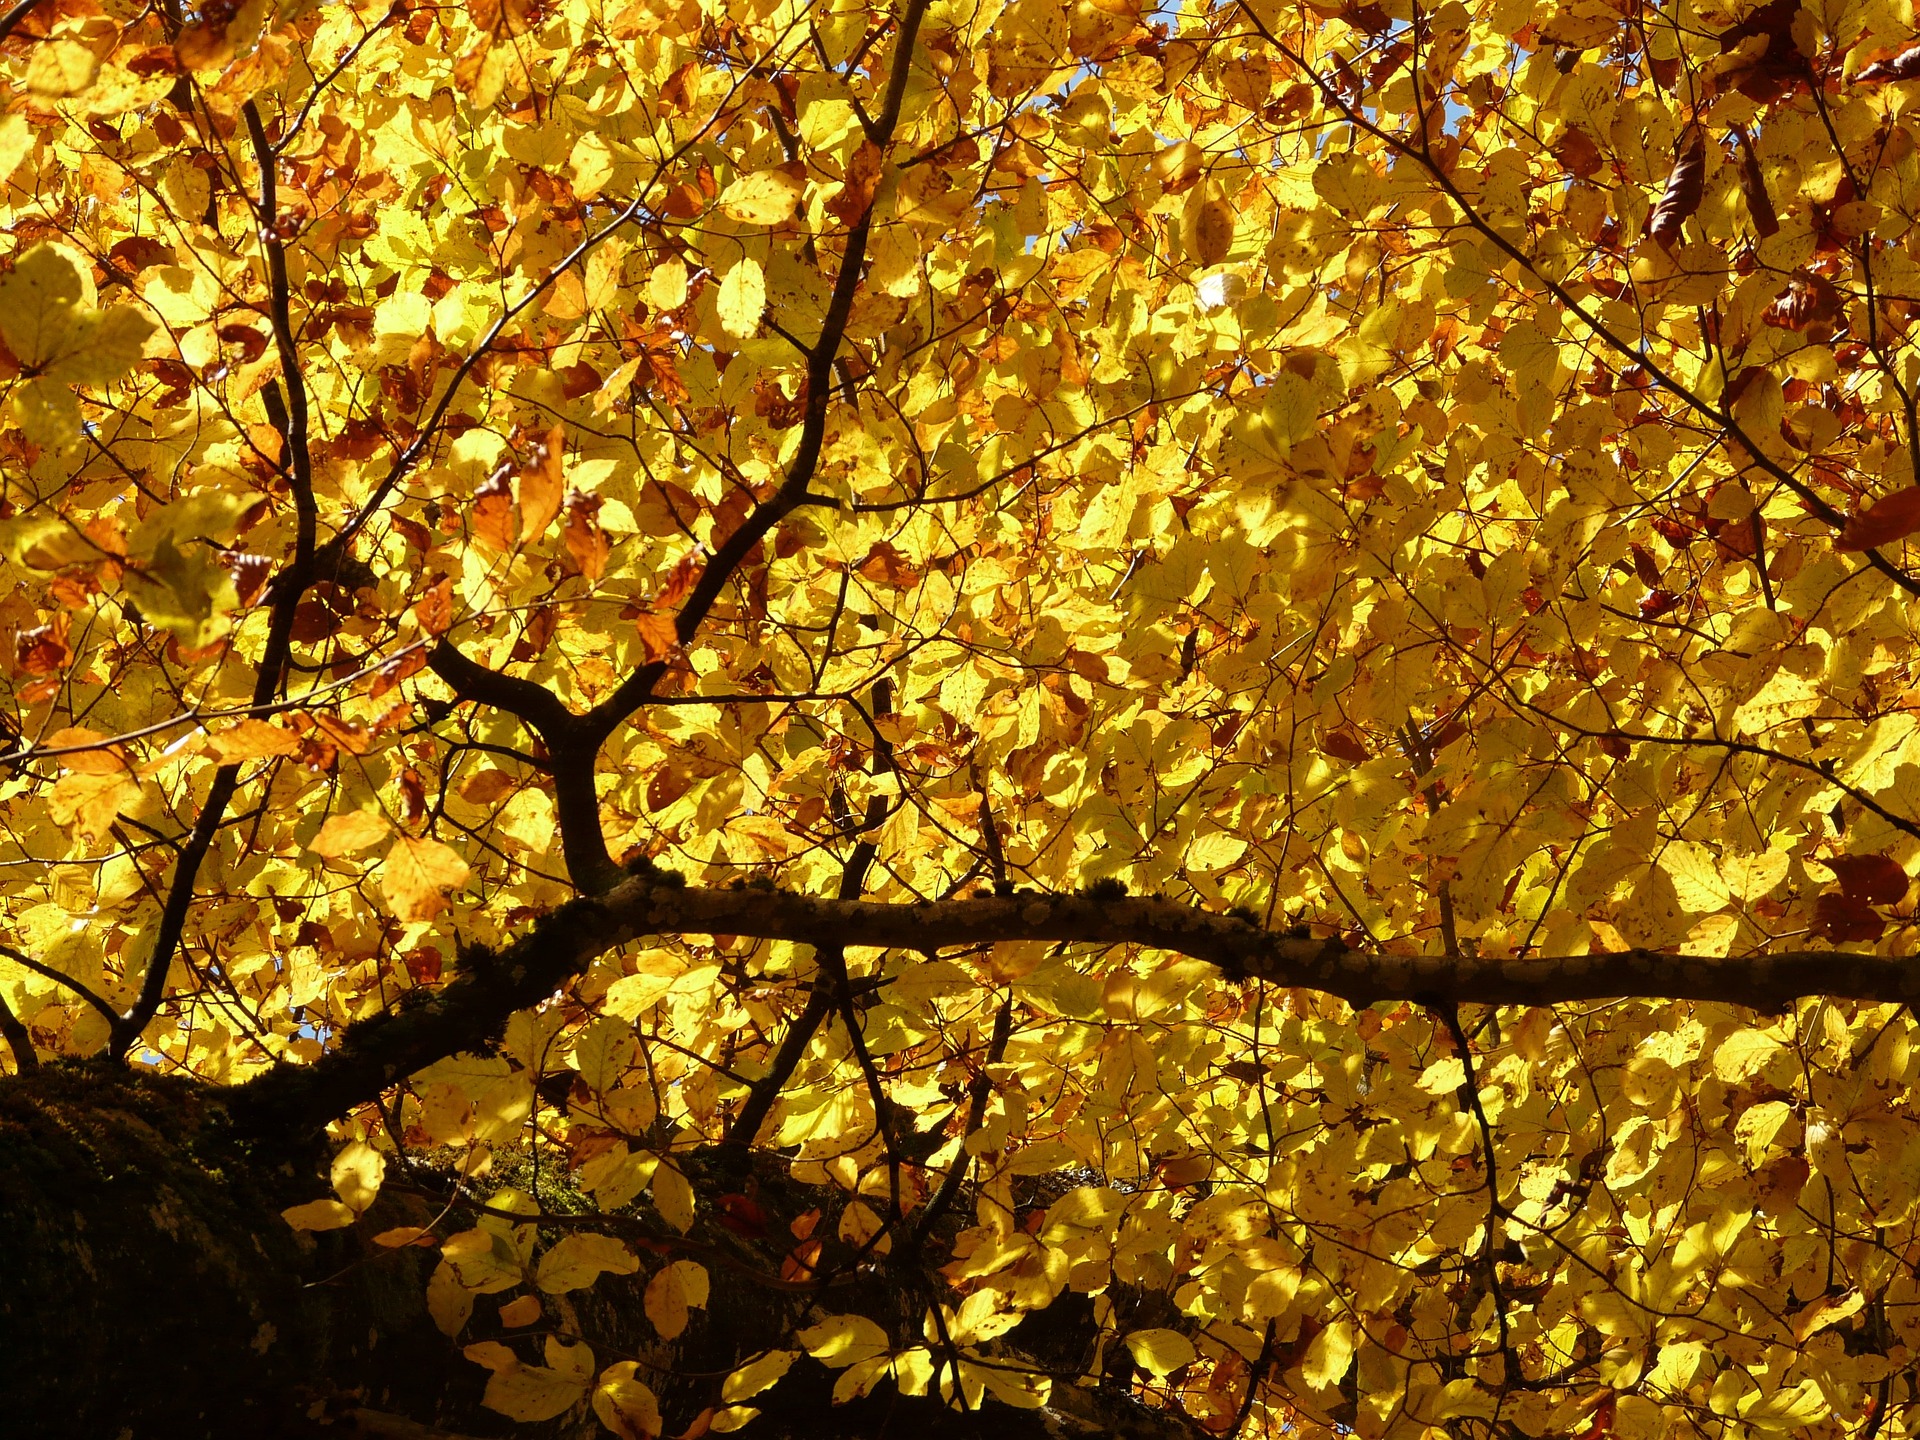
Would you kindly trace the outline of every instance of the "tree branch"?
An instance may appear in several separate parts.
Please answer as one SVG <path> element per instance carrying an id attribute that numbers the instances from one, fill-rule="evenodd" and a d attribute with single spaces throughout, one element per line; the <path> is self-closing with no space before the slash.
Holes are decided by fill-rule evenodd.
<path id="1" fill-rule="evenodd" d="M 83 982 L 66 975 L 55 968 L 33 959 L 11 946 L 0 944 L 0 956 L 69 990 L 112 1023 L 118 1020 L 119 1014 L 110 1003 Z"/>
<path id="2" fill-rule="evenodd" d="M 1543 1006 L 1623 997 L 1711 1001 L 1777 1011 L 1801 996 L 1820 995 L 1870 1002 L 1907 1003 L 1920 997 L 1920 969 L 1911 958 L 1816 949 L 1733 957 L 1686 956 L 1643 950 L 1535 959 L 1423 956 L 1357 951 L 1334 939 L 1304 939 L 1170 900 L 1043 894 L 906 903 L 821 898 L 773 891 L 688 888 L 656 873 L 630 879 L 604 895 L 575 900 L 546 916 L 516 943 L 473 967 L 424 1004 L 351 1026 L 337 1048 L 309 1066 L 281 1068 L 239 1087 L 232 1096 L 236 1118 L 255 1134 L 305 1135 L 436 1060 L 480 1047 L 513 1013 L 546 1000 L 605 951 L 650 935 L 723 934 L 815 944 L 921 951 L 1016 941 L 1138 946 L 1187 956 L 1213 965 L 1230 981 L 1256 980 L 1333 995 L 1358 1008 L 1384 1002 Z"/>
<path id="3" fill-rule="evenodd" d="M 266 258 L 271 314 L 287 395 L 270 381 L 262 400 L 283 442 L 290 489 L 297 509 L 295 554 L 274 580 L 269 626 L 251 698 L 255 707 L 269 705 L 279 693 L 290 660 L 296 608 L 313 578 L 318 518 L 307 445 L 307 401 L 291 327 L 291 290 L 284 248 L 273 223 L 277 211 L 276 160 L 256 107 L 250 100 L 242 108 L 259 171 L 258 234 Z M 112 1025 L 107 1051 L 114 1059 L 123 1059 L 156 1014 L 165 996 L 167 978 L 191 909 L 198 872 L 219 831 L 239 785 L 240 764 L 221 765 L 177 861 L 138 998 Z"/>
<path id="4" fill-rule="evenodd" d="M 491 670 L 468 657 L 444 637 L 428 655 L 428 667 L 463 699 L 477 701 L 514 716 L 538 735 L 549 753 L 557 822 L 568 876 L 579 890 L 590 894 L 612 887 L 622 874 L 608 853 L 599 817 L 595 770 L 598 741 L 583 733 L 584 724 L 562 701 L 537 682 Z"/>
<path id="5" fill-rule="evenodd" d="M 0 996 L 0 1036 L 5 1039 L 14 1057 L 16 1075 L 39 1069 L 40 1062 L 28 1028 L 18 1017 L 4 999 Z"/>
<path id="6" fill-rule="evenodd" d="M 16 3 L 0 14 L 0 44 L 9 38 L 17 27 L 41 4 L 44 0 L 16 0 Z"/>
<path id="7" fill-rule="evenodd" d="M 676 616 L 676 634 L 681 646 L 689 644 L 735 571 L 750 556 L 771 529 L 806 500 L 821 457 L 832 391 L 832 372 L 860 284 L 876 205 L 872 198 L 850 231 L 817 341 L 807 355 L 805 403 L 797 449 L 779 488 L 721 542 Z M 884 154 L 898 125 L 918 30 L 930 0 L 911 0 L 901 20 L 882 110 L 869 131 L 870 142 Z M 663 659 L 641 665 L 586 715 L 596 747 L 650 697 L 667 667 Z"/>

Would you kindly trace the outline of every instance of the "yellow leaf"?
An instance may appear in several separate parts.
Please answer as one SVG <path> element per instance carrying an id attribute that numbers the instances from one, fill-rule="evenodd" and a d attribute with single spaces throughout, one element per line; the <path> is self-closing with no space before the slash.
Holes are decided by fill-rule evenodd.
<path id="1" fill-rule="evenodd" d="M 60 98 L 80 94 L 91 84 L 99 67 L 99 59 L 88 46 L 71 39 L 46 40 L 35 46 L 27 68 L 26 87 L 29 93 L 46 98 Z"/>
<path id="2" fill-rule="evenodd" d="M 384 1248 L 398 1248 L 432 1243 L 432 1231 L 430 1227 L 416 1226 L 401 1226 L 382 1231 L 372 1237 L 373 1243 Z"/>
<path id="3" fill-rule="evenodd" d="M 554 1418 L 574 1406 L 585 1396 L 592 1363 L 590 1346 L 568 1346 L 550 1337 L 545 1347 L 549 1366 L 530 1366 L 520 1362 L 510 1349 L 496 1342 L 482 1342 L 465 1348 L 466 1356 L 492 1370 L 482 1401 L 485 1406 L 518 1421 L 540 1421 Z"/>
<path id="4" fill-rule="evenodd" d="M 1790 1391 L 1755 1391 L 1743 1398 L 1738 1405 L 1739 1418 L 1754 1429 L 1764 1432 L 1804 1432 L 1830 1416 L 1831 1409 L 1818 1383 L 1812 1379 L 1804 1379 Z"/>
<path id="5" fill-rule="evenodd" d="M 331 1168 L 332 1184 L 341 1201 L 358 1215 L 369 1208 L 377 1194 L 385 1173 L 385 1158 L 364 1142 L 352 1141 L 334 1156 Z"/>
<path id="6" fill-rule="evenodd" d="M 781 223 L 791 218 L 799 202 L 803 188 L 801 181 L 781 170 L 767 169 L 738 177 L 719 196 L 720 207 L 728 217 L 745 224 L 770 226 Z"/>
<path id="7" fill-rule="evenodd" d="M 689 278 L 686 264 L 676 257 L 671 257 L 656 265 L 650 273 L 647 285 L 647 300 L 656 311 L 675 311 L 686 302 Z"/>
<path id="8" fill-rule="evenodd" d="M 47 796 L 48 812 L 56 824 L 71 828 L 83 836 L 95 840 L 105 837 L 120 814 L 132 808 L 139 796 L 139 786 L 124 774 L 73 773 L 64 776 L 53 785 Z"/>
<path id="9" fill-rule="evenodd" d="M 661 1217 L 684 1234 L 693 1224 L 695 1208 L 693 1189 L 683 1174 L 671 1162 L 662 1162 L 654 1173 L 651 1192 L 654 1205 Z"/>
<path id="10" fill-rule="evenodd" d="M 396 917 L 404 921 L 428 920 L 446 908 L 445 892 L 464 886 L 471 872 L 465 860 L 449 847 L 435 840 L 398 836 L 387 853 L 381 869 L 381 889 Z"/>
<path id="11" fill-rule="evenodd" d="M 385 818 L 373 811 L 357 810 L 329 816 L 307 848 L 313 852 L 329 859 L 347 855 L 372 845 L 390 833 L 391 825 Z"/>
<path id="12" fill-rule="evenodd" d="M 1718 910 L 1726 906 L 1730 897 L 1729 888 L 1721 876 L 1718 860 L 1709 848 L 1695 842 L 1682 841 L 1667 845 L 1660 855 L 1659 865 L 1668 874 L 1682 908 L 1693 914 Z"/>
<path id="13" fill-rule="evenodd" d="M 800 1352 L 789 1350 L 772 1350 L 760 1354 L 734 1370 L 723 1382 L 721 1395 L 724 1402 L 731 1404 L 751 1397 L 767 1389 L 784 1377 Z"/>
<path id="14" fill-rule="evenodd" d="M 1315 1337 L 1301 1364 L 1302 1379 L 1312 1388 L 1326 1388 L 1339 1383 L 1346 1374 L 1354 1352 L 1355 1334 L 1352 1322 L 1344 1319 L 1333 1321 Z"/>
<path id="15" fill-rule="evenodd" d="M 1743 902 L 1751 902 L 1767 895 L 1786 877 L 1791 857 L 1783 851 L 1771 850 L 1755 854 L 1722 854 L 1720 868 L 1731 893 Z"/>
<path id="16" fill-rule="evenodd" d="M 1202 266 L 1215 265 L 1226 259 L 1231 251 L 1235 236 L 1235 215 L 1232 207 L 1224 200 L 1210 200 L 1200 207 L 1195 219 L 1194 248 L 1195 259 Z"/>
<path id="17" fill-rule="evenodd" d="M 758 262 L 750 258 L 741 258 L 727 273 L 719 289 L 717 300 L 717 313 L 723 328 L 728 334 L 740 339 L 750 338 L 757 333 L 766 302 L 766 286 L 764 272 Z"/>
<path id="18" fill-rule="evenodd" d="M 1152 1328 L 1133 1332 L 1126 1336 L 1125 1344 L 1135 1361 L 1157 1378 L 1161 1378 L 1197 1359 L 1197 1351 L 1189 1338 L 1176 1331 L 1163 1328 Z"/>
<path id="19" fill-rule="evenodd" d="M 591 1285 L 601 1273 L 630 1274 L 638 1269 L 639 1262 L 624 1244 L 609 1236 L 585 1232 L 574 1232 L 566 1235 L 542 1255 L 535 1273 L 535 1283 L 546 1293 L 561 1293 Z"/>
<path id="20" fill-rule="evenodd" d="M 442 1247 L 442 1256 L 466 1289 L 483 1294 L 497 1293 L 520 1283 L 526 1277 L 522 1254 L 507 1237 L 494 1230 L 477 1227 L 450 1237 Z"/>
<path id="21" fill-rule="evenodd" d="M 1152 171 L 1166 193 L 1178 193 L 1188 188 L 1199 175 L 1205 159 L 1205 152 L 1191 140 L 1183 140 L 1157 153 L 1152 163 Z"/>
<path id="22" fill-rule="evenodd" d="M 636 1378 L 637 1364 L 624 1360 L 608 1367 L 601 1374 L 593 1396 L 593 1409 L 600 1421 L 621 1440 L 655 1440 L 662 1432 L 662 1421 L 656 1396 L 650 1388 Z"/>
<path id="23" fill-rule="evenodd" d="M 282 1210 L 282 1217 L 289 1225 L 298 1230 L 321 1231 L 343 1228 L 352 1224 L 356 1217 L 354 1211 L 340 1201 L 332 1199 L 319 1199 Z"/>
<path id="24" fill-rule="evenodd" d="M 299 737 L 283 727 L 258 719 L 246 718 L 226 729 L 208 736 L 210 745 L 223 764 L 247 760 L 299 754 L 301 747 Z"/>
<path id="25" fill-rule="evenodd" d="M 33 149 L 34 135 L 23 116 L 16 113 L 0 117 L 0 185 L 5 183 Z"/>
<path id="26" fill-rule="evenodd" d="M 1764 1068 L 1783 1048 L 1780 1042 L 1758 1031 L 1742 1029 L 1727 1037 L 1715 1050 L 1712 1061 L 1714 1075 L 1729 1083 L 1740 1083 Z"/>
<path id="27" fill-rule="evenodd" d="M 645 1291 L 644 1306 L 647 1316 L 663 1339 L 672 1340 L 684 1330 L 689 1317 L 689 1307 L 704 1306 L 708 1297 L 709 1278 L 704 1268 L 693 1261 L 680 1260 L 664 1266 L 650 1279 Z"/>
<path id="28" fill-rule="evenodd" d="M 52 382 L 98 386 L 115 380 L 139 359 L 153 326 L 138 310 L 122 305 L 99 310 L 90 277 L 83 272 L 78 261 L 61 247 L 43 243 L 28 251 L 0 281 L 0 333 L 21 365 Z"/>
<path id="29" fill-rule="evenodd" d="M 1803 1346 L 1811 1336 L 1837 1324 L 1864 1309 L 1865 1297 L 1859 1289 L 1850 1289 L 1840 1294 L 1816 1298 L 1794 1316 L 1792 1321 L 1794 1340 Z"/>
<path id="30" fill-rule="evenodd" d="M 871 1319 L 855 1314 L 843 1314 L 828 1317 L 796 1333 L 795 1337 L 813 1358 L 832 1368 L 840 1369 L 885 1353 L 891 1348 L 887 1333 Z"/>
<path id="31" fill-rule="evenodd" d="M 543 1308 L 537 1296 L 523 1295 L 501 1306 L 498 1313 L 499 1322 L 505 1328 L 516 1328 L 531 1324 L 541 1318 Z"/>
<path id="32" fill-rule="evenodd" d="M 1417 1088 L 1429 1094 L 1440 1096 L 1453 1096 L 1466 1082 L 1466 1072 L 1464 1064 L 1458 1057 L 1449 1057 L 1427 1065 L 1416 1081 Z"/>
<path id="33" fill-rule="evenodd" d="M 589 131 L 575 143 L 569 161 L 574 193 L 581 200 L 591 199 L 599 194 L 614 173 L 614 158 L 604 139 Z"/>
<path id="34" fill-rule="evenodd" d="M 450 1337 L 457 1335 L 470 1318 L 474 1303 L 474 1293 L 462 1285 L 454 1268 L 443 1259 L 430 1278 L 427 1290 L 427 1303 L 430 1316 L 439 1330 Z"/>

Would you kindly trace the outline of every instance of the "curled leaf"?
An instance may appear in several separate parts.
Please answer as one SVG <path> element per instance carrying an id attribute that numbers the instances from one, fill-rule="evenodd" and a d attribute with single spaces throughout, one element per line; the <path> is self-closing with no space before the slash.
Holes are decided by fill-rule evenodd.
<path id="1" fill-rule="evenodd" d="M 1767 190 L 1756 153 L 1744 128 L 1736 127 L 1733 133 L 1741 152 L 1740 181 L 1743 195 L 1756 235 L 1765 239 L 1779 232 L 1780 224 Z"/>
<path id="2" fill-rule="evenodd" d="M 1704 193 L 1705 165 L 1705 142 L 1703 132 L 1695 126 L 1690 127 L 1662 196 L 1651 217 L 1648 234 L 1665 249 L 1671 251 L 1684 240 L 1684 222 L 1697 211 Z"/>

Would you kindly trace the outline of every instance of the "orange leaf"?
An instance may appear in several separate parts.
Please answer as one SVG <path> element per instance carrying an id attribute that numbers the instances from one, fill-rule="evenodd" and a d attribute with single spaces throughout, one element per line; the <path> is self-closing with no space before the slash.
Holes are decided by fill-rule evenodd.
<path id="1" fill-rule="evenodd" d="M 424 631 L 432 635 L 443 635 L 451 624 L 453 613 L 453 591 L 451 579 L 444 577 L 426 591 L 414 604 L 413 613 Z"/>
<path id="2" fill-rule="evenodd" d="M 677 649 L 679 642 L 673 617 L 648 611 L 635 618 L 634 624 L 644 650 L 646 661 L 650 662 L 667 657 Z"/>
<path id="3" fill-rule="evenodd" d="M 386 855 L 381 874 L 381 890 L 399 919 L 409 921 L 430 919 L 448 906 L 444 892 L 464 886 L 471 871 L 460 854 L 438 841 L 399 836 Z"/>
<path id="4" fill-rule="evenodd" d="M 1875 502 L 1866 510 L 1849 518 L 1835 542 L 1836 549 L 1843 551 L 1862 551 L 1876 548 L 1920 531 L 1920 485 L 1898 491 Z"/>
<path id="5" fill-rule="evenodd" d="M 547 433 L 538 450 L 534 466 L 519 472 L 518 494 L 522 543 L 529 543 L 541 536 L 559 510 L 564 492 L 563 471 L 565 438 L 563 425 L 556 423 Z"/>

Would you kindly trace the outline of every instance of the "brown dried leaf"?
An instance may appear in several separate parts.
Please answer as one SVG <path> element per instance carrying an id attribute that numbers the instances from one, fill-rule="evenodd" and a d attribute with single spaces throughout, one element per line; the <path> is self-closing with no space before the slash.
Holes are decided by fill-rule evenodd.
<path id="1" fill-rule="evenodd" d="M 1696 126 L 1690 128 L 1663 194 L 1651 217 L 1647 234 L 1669 252 L 1683 242 L 1685 221 L 1697 211 L 1703 197 L 1705 170 L 1705 140 L 1703 132 Z"/>
<path id="2" fill-rule="evenodd" d="M 1876 548 L 1920 531 L 1920 487 L 1910 487 L 1877 500 L 1864 511 L 1849 518 L 1835 542 L 1835 548 L 1842 551 L 1862 551 Z"/>

